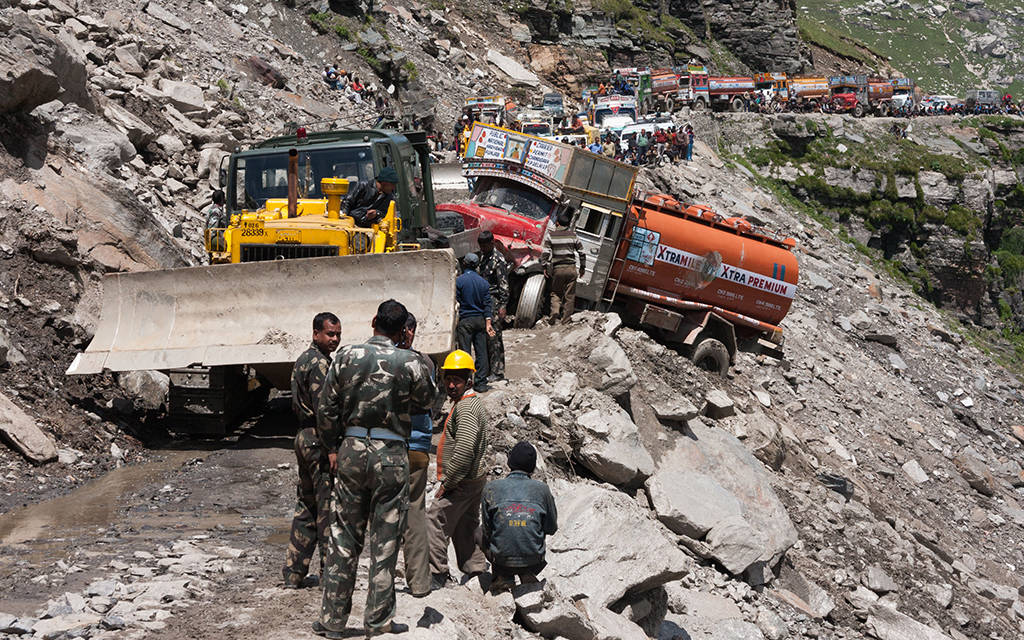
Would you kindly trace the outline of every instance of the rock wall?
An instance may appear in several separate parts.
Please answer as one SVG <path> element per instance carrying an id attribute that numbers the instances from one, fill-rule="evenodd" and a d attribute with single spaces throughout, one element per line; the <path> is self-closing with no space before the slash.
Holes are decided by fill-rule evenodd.
<path id="1" fill-rule="evenodd" d="M 91 108 L 91 100 L 86 89 L 85 61 L 72 54 L 61 40 L 52 36 L 39 27 L 23 10 L 5 10 L 0 18 L 0 113 L 30 111 L 35 107 L 55 99 L 61 99 L 64 103 L 75 102 L 84 107 Z"/>
<path id="2" fill-rule="evenodd" d="M 799 39 L 795 18 L 796 6 L 792 0 L 723 0 L 716 2 L 705 2 L 698 0 L 669 0 L 668 12 L 681 20 L 700 36 L 720 42 L 750 68 L 759 71 L 784 71 L 791 74 L 800 72 L 811 64 L 809 47 Z"/>

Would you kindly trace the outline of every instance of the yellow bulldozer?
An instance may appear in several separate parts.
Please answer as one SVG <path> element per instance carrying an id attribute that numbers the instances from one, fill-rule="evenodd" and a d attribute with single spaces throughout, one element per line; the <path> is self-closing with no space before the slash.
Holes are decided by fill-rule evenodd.
<path id="1" fill-rule="evenodd" d="M 205 241 L 212 265 L 171 270 L 109 274 L 104 280 L 101 318 L 94 338 L 68 369 L 68 375 L 155 369 L 169 373 L 168 411 L 172 428 L 193 435 L 225 435 L 255 387 L 289 389 L 292 362 L 310 344 L 314 314 L 328 310 L 342 320 L 342 345 L 361 343 L 371 335 L 370 322 L 380 302 L 394 297 L 418 317 L 417 348 L 427 354 L 444 354 L 454 347 L 456 262 L 451 249 L 429 250 L 425 229 L 434 224 L 434 206 L 430 180 L 429 150 L 422 132 L 363 130 L 275 138 L 231 155 L 221 175 L 230 225 L 206 231 Z M 400 180 L 386 216 L 367 229 L 341 212 L 341 200 L 353 182 L 373 179 L 383 167 L 394 167 Z"/>
<path id="2" fill-rule="evenodd" d="M 351 255 L 419 249 L 421 244 L 414 242 L 399 244 L 397 238 L 402 229 L 402 218 L 396 215 L 395 202 L 391 202 L 385 216 L 379 221 L 366 228 L 357 226 L 353 218 L 341 212 L 342 197 L 349 191 L 349 179 L 326 177 L 321 179 L 320 190 L 324 198 L 308 198 L 305 192 L 300 200 L 298 173 L 298 152 L 294 148 L 289 150 L 288 198 L 268 198 L 262 208 L 252 212 L 245 210 L 232 216 L 228 228 L 208 228 L 205 233 L 205 243 L 211 264 L 218 264 L 339 255 Z"/>

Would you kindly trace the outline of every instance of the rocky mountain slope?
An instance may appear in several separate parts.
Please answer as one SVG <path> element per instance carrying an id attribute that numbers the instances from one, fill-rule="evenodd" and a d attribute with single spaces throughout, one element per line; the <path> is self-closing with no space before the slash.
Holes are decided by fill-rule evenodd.
<path id="1" fill-rule="evenodd" d="M 811 23 L 824 23 L 837 32 L 857 39 L 888 58 L 890 63 L 908 76 L 919 80 L 927 92 L 963 97 L 968 89 L 1006 89 L 1016 96 L 1024 90 L 1024 78 L 1021 74 L 1020 24 L 1021 6 L 1000 0 L 970 0 L 954 3 L 911 3 L 894 0 L 875 0 L 868 2 L 826 2 L 819 0 L 808 0 L 799 6 L 800 18 Z"/>
<path id="2" fill-rule="evenodd" d="M 797 239 L 802 285 L 786 322 L 786 361 L 740 355 L 727 380 L 711 377 L 659 342 L 603 314 L 581 313 L 568 328 L 508 332 L 510 383 L 484 396 L 494 429 L 492 466 L 503 469 L 505 452 L 522 436 L 538 442 L 563 515 L 545 585 L 498 599 L 483 595 L 476 579 L 421 601 L 400 595 L 399 619 L 416 627 L 409 637 L 726 638 L 1015 638 L 1024 632 L 1021 600 L 1024 528 L 1020 381 L 975 346 L 972 330 L 998 311 L 997 296 L 977 294 L 959 326 L 877 258 L 940 260 L 954 269 L 941 288 L 954 297 L 992 262 L 981 235 L 966 243 L 952 205 L 996 213 L 1018 186 L 1013 164 L 1000 167 L 980 127 L 938 119 L 919 124 L 889 158 L 906 171 L 876 166 L 866 151 L 884 142 L 886 121 L 741 115 L 692 117 L 699 139 L 696 163 L 643 171 L 640 185 L 756 219 Z M 33 633 L 41 637 L 203 637 L 215 627 L 229 637 L 304 635 L 318 601 L 315 589 L 289 594 L 278 588 L 277 565 L 293 493 L 287 439 L 273 447 L 254 441 L 140 470 L 110 519 L 63 535 L 18 526 L 19 506 L 64 494 L 110 468 L 150 458 L 142 442 L 157 438 L 161 407 L 136 376 L 64 379 L 63 371 L 92 335 L 103 273 L 186 265 L 201 260 L 199 210 L 216 184 L 220 159 L 238 144 L 280 132 L 286 123 L 374 115 L 321 86 L 322 62 L 335 60 L 383 88 L 394 82 L 401 111 L 446 130 L 464 95 L 511 89 L 523 96 L 607 62 L 581 41 L 533 42 L 544 14 L 387 4 L 367 19 L 353 6 L 338 14 L 307 4 L 165 1 L 144 3 L 34 0 L 0 12 L 4 77 L 0 143 L 0 395 L 4 413 L 40 429 L 58 460 L 36 469 L 12 451 L 0 449 L 3 563 L 0 634 Z M 935 207 L 926 252 L 892 241 L 900 200 L 915 216 Z M 168 525 L 149 517 L 165 511 L 190 516 Z M 641 48 L 627 27 L 615 26 L 615 34 Z M 1018 135 L 1012 122 L 994 148 Z M 961 264 L 967 254 L 981 259 L 981 270 Z M 1006 216 L 992 230 L 1016 225 Z"/>

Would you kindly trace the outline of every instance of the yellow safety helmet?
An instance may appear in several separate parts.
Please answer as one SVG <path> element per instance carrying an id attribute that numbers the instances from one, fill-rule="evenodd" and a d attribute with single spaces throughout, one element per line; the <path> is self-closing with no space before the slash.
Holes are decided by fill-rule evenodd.
<path id="1" fill-rule="evenodd" d="M 469 370 L 475 372 L 475 364 L 471 355 L 465 351 L 461 350 L 455 350 L 448 354 L 442 368 L 446 370 Z"/>

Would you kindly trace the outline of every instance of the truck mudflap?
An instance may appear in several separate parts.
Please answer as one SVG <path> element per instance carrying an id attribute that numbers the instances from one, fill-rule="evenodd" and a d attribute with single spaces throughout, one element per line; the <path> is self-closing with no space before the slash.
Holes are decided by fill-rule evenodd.
<path id="1" fill-rule="evenodd" d="M 783 344 L 783 331 L 780 327 L 719 307 L 704 303 L 685 300 L 654 293 L 623 285 L 619 287 L 617 294 L 645 300 L 688 311 L 705 311 L 713 313 L 735 324 L 755 330 L 761 333 L 766 339 L 775 344 Z"/>
<path id="2" fill-rule="evenodd" d="M 67 371 L 67 375 L 100 373 L 104 371 L 167 370 L 198 366 L 250 365 L 277 387 L 287 389 L 293 361 L 310 344 L 313 316 L 328 310 L 340 318 L 343 330 L 342 344 L 359 344 L 371 335 L 370 323 L 380 302 L 393 298 L 405 304 L 418 319 L 417 348 L 428 354 L 444 353 L 454 348 L 456 262 L 451 250 L 432 250 L 246 263 L 109 275 L 105 277 L 101 318 L 95 336 L 84 353 L 78 354 Z"/>

